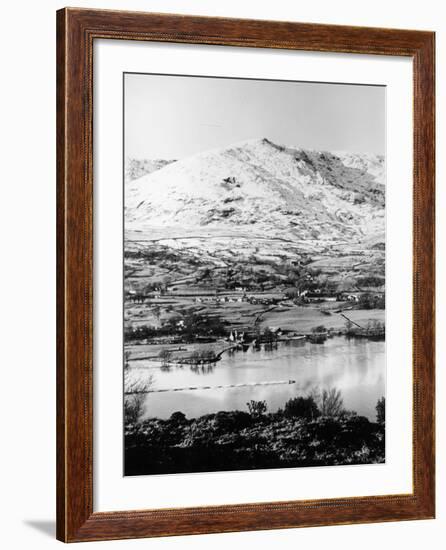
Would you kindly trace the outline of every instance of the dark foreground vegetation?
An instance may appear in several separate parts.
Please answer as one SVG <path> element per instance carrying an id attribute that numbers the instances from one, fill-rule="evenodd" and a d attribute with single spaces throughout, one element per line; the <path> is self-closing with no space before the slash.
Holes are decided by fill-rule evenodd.
<path id="1" fill-rule="evenodd" d="M 331 395 L 328 391 L 318 401 L 312 397 L 298 397 L 287 402 L 284 408 L 274 413 L 267 413 L 266 403 L 253 401 L 247 404 L 248 412 L 240 411 L 220 412 L 188 420 L 182 412 L 174 412 L 168 420 L 154 418 L 139 422 L 127 417 L 125 433 L 125 475 L 136 475 L 258 469 L 380 463 L 385 461 L 385 403 L 384 398 L 377 402 L 377 422 L 371 422 L 366 418 L 344 410 L 339 392 L 332 390 Z"/>

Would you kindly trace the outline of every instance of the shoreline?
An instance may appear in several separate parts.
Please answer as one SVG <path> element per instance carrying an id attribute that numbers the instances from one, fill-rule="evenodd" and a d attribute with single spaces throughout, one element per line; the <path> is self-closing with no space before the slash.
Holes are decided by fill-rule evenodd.
<path id="1" fill-rule="evenodd" d="M 326 340 L 333 337 L 343 337 L 347 339 L 358 339 L 373 341 L 385 341 L 385 337 L 377 336 L 373 334 L 368 335 L 362 332 L 355 334 L 345 330 L 341 331 L 331 331 L 325 335 L 322 341 L 317 340 L 318 333 L 307 333 L 289 337 L 285 336 L 280 336 L 269 342 L 261 342 L 255 345 L 255 340 L 250 342 L 241 342 L 229 345 L 220 350 L 221 345 L 229 343 L 225 340 L 217 339 L 213 342 L 201 343 L 203 342 L 184 342 L 177 348 L 171 349 L 172 344 L 167 343 L 163 344 L 159 343 L 129 344 L 124 347 L 131 354 L 129 348 L 136 346 L 144 346 L 150 349 L 156 347 L 157 355 L 145 355 L 129 356 L 126 361 L 129 369 L 133 367 L 130 363 L 134 362 L 147 361 L 155 362 L 167 367 L 172 365 L 200 365 L 215 364 L 219 362 L 223 354 L 227 352 L 245 352 L 250 349 L 255 349 L 258 351 L 263 347 L 270 346 L 273 348 L 279 344 L 284 344 L 296 342 L 311 343 L 314 345 L 324 345 Z M 174 354 L 183 352 L 192 354 L 201 349 L 205 352 L 214 353 L 214 357 L 202 358 L 193 358 L 187 355 L 180 357 L 175 356 L 170 359 L 164 359 L 158 355 L 164 350 Z"/>

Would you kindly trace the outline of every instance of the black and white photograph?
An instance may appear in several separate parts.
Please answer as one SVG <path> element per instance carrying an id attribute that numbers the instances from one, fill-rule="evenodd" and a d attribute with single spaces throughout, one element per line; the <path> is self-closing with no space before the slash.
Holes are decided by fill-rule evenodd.
<path id="1" fill-rule="evenodd" d="M 123 404 L 124 476 L 285 468 L 326 467 L 385 463 L 386 344 L 385 338 L 386 86 L 156 74 L 124 73 L 124 159 L 123 176 L 124 220 L 123 265 Z"/>
<path id="2" fill-rule="evenodd" d="M 446 286 L 439 283 L 446 275 L 446 154 L 446 110 L 435 97 L 446 97 L 446 20 L 443 3 L 427 0 L 420 6 L 399 0 L 364 3 L 347 0 L 211 2 L 200 0 L 81 0 L 72 5 L 56 2 L 4 2 L 1 34 L 5 83 L 0 89 L 4 143 L 2 210 L 2 366 L 2 539 L 5 550 L 57 550 L 63 544 L 83 543 L 81 550 L 139 550 L 265 550 L 440 550 L 446 531 L 446 377 Z"/>

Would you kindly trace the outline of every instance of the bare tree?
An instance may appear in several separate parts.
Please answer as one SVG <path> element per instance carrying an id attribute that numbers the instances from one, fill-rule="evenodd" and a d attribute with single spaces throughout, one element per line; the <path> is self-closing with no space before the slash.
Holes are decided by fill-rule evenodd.
<path id="1" fill-rule="evenodd" d="M 171 351 L 167 349 L 164 349 L 160 351 L 159 356 L 161 358 L 163 366 L 167 366 L 169 364 L 172 354 L 172 352 Z"/>
<path id="2" fill-rule="evenodd" d="M 334 387 L 330 389 L 324 389 L 321 394 L 320 409 L 322 416 L 331 417 L 336 417 L 341 415 L 344 411 L 344 407 L 342 395 L 340 391 Z"/>
<path id="3" fill-rule="evenodd" d="M 139 380 L 132 380 L 129 369 L 128 368 L 124 370 L 124 421 L 126 425 L 131 424 L 138 424 L 142 415 L 147 395 L 153 388 L 154 384 L 154 379 L 153 375 L 149 375 L 149 377 L 143 381 Z"/>

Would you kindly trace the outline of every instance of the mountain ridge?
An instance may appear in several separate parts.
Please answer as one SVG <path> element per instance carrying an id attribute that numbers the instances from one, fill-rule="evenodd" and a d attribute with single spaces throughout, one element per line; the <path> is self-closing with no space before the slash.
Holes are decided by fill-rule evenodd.
<path id="1" fill-rule="evenodd" d="M 161 166 L 137 178 L 126 181 L 125 216 L 126 230 L 136 231 L 167 228 L 181 228 L 184 233 L 207 229 L 214 232 L 238 229 L 258 235 L 281 236 L 297 240 L 320 239 L 324 240 L 347 239 L 359 242 L 384 233 L 385 179 L 385 161 L 383 156 L 363 153 L 317 151 L 278 144 L 266 138 L 242 141 L 226 147 L 206 151 L 174 162 L 150 161 Z"/>

